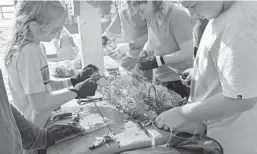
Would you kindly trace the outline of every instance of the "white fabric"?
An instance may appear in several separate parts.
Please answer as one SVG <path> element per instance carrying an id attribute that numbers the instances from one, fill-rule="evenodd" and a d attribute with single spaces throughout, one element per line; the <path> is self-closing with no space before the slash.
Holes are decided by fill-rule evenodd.
<path id="1" fill-rule="evenodd" d="M 162 66 L 162 62 L 161 61 L 160 56 L 156 56 L 156 60 L 159 67 Z"/>
<path id="2" fill-rule="evenodd" d="M 117 48 L 121 54 L 125 54 L 130 50 L 129 43 L 121 43 L 117 45 Z"/>
<path id="3" fill-rule="evenodd" d="M 190 100 L 191 102 L 202 101 L 218 93 L 222 93 L 228 97 L 238 99 L 244 99 L 257 97 L 257 61 L 256 63 L 257 53 L 257 2 L 236 1 L 229 10 L 223 13 L 215 19 L 210 21 L 206 28 L 200 43 L 193 71 L 191 85 L 191 93 Z M 249 110 L 229 118 L 217 121 L 208 121 L 208 136 L 209 136 L 215 139 L 223 146 L 225 154 L 252 154 L 257 153 L 257 135 L 256 131 L 257 127 L 257 104 L 255 107 Z"/>
<path id="4" fill-rule="evenodd" d="M 50 77 L 47 62 L 46 56 L 44 52 L 44 48 L 36 44 L 27 44 L 19 51 L 14 56 L 11 63 L 7 69 L 9 81 L 10 90 L 13 98 L 13 104 L 19 111 L 23 113 L 26 118 L 30 120 L 39 127 L 43 127 L 48 118 L 51 116 L 51 112 L 39 113 L 35 111 L 32 104 L 29 100 L 28 95 L 37 93 L 45 91 L 50 94 L 52 93 L 50 82 Z"/>

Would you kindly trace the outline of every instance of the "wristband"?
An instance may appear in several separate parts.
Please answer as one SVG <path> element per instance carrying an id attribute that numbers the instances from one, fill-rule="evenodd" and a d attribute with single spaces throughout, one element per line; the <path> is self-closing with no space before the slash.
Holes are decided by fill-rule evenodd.
<path id="1" fill-rule="evenodd" d="M 164 56 L 160 56 L 160 59 L 163 66 L 165 63 L 163 57 Z"/>
<path id="2" fill-rule="evenodd" d="M 69 80 L 63 80 L 63 84 L 65 88 L 69 88 L 70 87 L 68 81 Z"/>
<path id="3" fill-rule="evenodd" d="M 161 61 L 160 56 L 156 56 L 156 60 L 157 64 L 159 67 L 162 66 L 162 62 Z"/>

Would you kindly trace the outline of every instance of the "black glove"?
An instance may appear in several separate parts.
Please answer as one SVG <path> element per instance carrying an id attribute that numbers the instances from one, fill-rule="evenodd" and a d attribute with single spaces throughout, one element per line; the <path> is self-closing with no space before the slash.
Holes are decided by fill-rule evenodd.
<path id="1" fill-rule="evenodd" d="M 94 96 L 95 94 L 95 92 L 97 88 L 96 80 L 95 82 L 94 80 L 90 78 L 88 79 L 87 79 L 75 85 L 73 88 L 72 88 L 68 90 L 73 91 L 77 93 L 77 95 L 76 99 L 81 98 L 86 98 L 88 96 Z"/>
<path id="2" fill-rule="evenodd" d="M 144 59 L 148 57 L 148 55 L 147 51 L 143 50 L 142 50 L 139 55 L 138 63 L 142 61 Z"/>
<path id="3" fill-rule="evenodd" d="M 92 69 L 96 72 L 100 71 L 99 70 L 99 68 L 92 64 L 87 65 L 84 69 L 83 67 L 83 70 L 90 68 Z"/>
<path id="4" fill-rule="evenodd" d="M 74 86 L 79 83 L 91 77 L 92 74 L 99 71 L 99 69 L 95 66 L 91 64 L 90 64 L 84 68 L 81 72 L 74 76 L 75 77 L 70 78 L 70 80 L 73 86 Z"/>
<path id="5" fill-rule="evenodd" d="M 108 42 L 108 38 L 106 36 L 102 36 L 102 45 L 105 46 L 106 46 L 107 42 Z"/>
<path id="6" fill-rule="evenodd" d="M 55 142 L 60 140 L 66 137 L 77 134 L 83 131 L 79 128 L 74 126 L 68 125 L 55 125 L 47 129 L 47 147 L 48 147 L 55 144 Z"/>
<path id="7" fill-rule="evenodd" d="M 153 56 L 148 58 L 147 58 L 140 61 L 138 65 L 139 69 L 143 71 L 150 70 L 156 68 L 158 68 L 159 67 L 157 63 L 156 58 L 157 57 Z"/>

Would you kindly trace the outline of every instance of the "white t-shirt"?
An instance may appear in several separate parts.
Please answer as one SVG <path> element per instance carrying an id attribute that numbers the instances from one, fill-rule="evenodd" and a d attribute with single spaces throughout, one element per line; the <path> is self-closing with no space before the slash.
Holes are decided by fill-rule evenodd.
<path id="1" fill-rule="evenodd" d="M 30 43 L 21 48 L 20 50 L 15 53 L 7 69 L 9 81 L 9 85 L 10 89 L 13 99 L 13 103 L 15 107 L 23 113 L 26 118 L 32 121 L 32 122 L 40 127 L 44 126 L 48 118 L 51 116 L 52 112 L 37 113 L 33 107 L 32 102 L 29 102 L 28 95 L 37 93 L 45 91 L 51 94 L 52 92 L 50 85 L 50 77 L 44 47 L 33 43 Z"/>
<path id="2" fill-rule="evenodd" d="M 236 1 L 229 10 L 228 10 L 215 19 L 210 21 L 202 37 L 195 62 L 192 78 L 191 96 L 190 99 L 191 102 L 200 101 L 204 100 L 216 94 L 221 93 L 227 97 L 237 99 L 245 99 L 257 97 L 257 25 L 257 2 L 252 2 Z M 255 107 L 242 113 L 229 118 L 217 121 L 208 121 L 208 136 L 209 136 L 217 140 L 223 146 L 225 154 L 252 154 L 257 153 L 257 104 Z"/>

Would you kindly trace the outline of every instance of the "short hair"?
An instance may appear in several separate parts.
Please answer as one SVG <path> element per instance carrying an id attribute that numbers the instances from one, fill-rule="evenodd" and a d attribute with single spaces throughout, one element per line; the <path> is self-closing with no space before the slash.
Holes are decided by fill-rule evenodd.
<path id="1" fill-rule="evenodd" d="M 162 5 L 164 1 L 162 0 L 158 0 L 154 1 L 151 1 L 152 2 L 154 6 L 154 11 L 157 12 L 161 12 L 163 9 L 163 5 Z M 134 6 L 138 6 L 142 4 L 146 4 L 146 3 L 151 0 L 147 0 L 149 1 L 133 1 L 129 2 Z"/>

